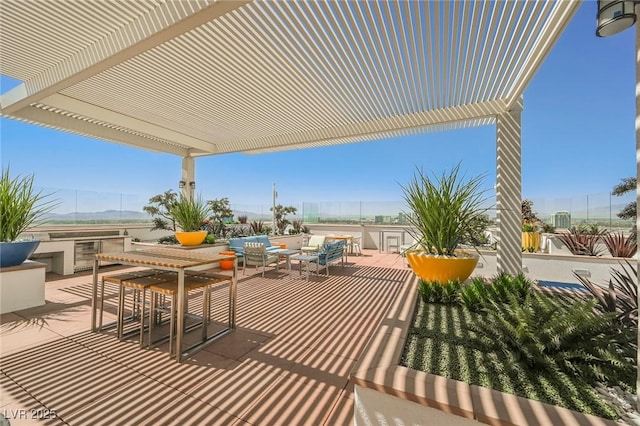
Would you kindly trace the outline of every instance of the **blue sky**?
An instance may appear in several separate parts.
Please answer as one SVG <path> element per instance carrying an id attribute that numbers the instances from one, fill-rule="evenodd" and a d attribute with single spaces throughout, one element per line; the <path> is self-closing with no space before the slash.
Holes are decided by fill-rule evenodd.
<path id="1" fill-rule="evenodd" d="M 586 0 L 525 91 L 522 120 L 523 198 L 548 199 L 607 193 L 624 177 L 635 176 L 634 30 L 630 29 L 609 38 L 595 37 L 596 2 Z M 416 166 L 439 173 L 461 162 L 468 175 L 486 173 L 485 186 L 492 189 L 495 181 L 495 126 L 485 127 L 315 149 L 256 155 L 235 154 L 196 158 L 197 191 L 206 199 L 228 197 L 232 204 L 271 204 L 272 183 L 277 183 L 280 204 L 294 204 L 311 201 L 402 201 L 401 186 L 410 179 Z M 13 174 L 35 174 L 38 187 L 116 194 L 145 201 L 151 196 L 169 189 L 177 190 L 181 169 L 181 157 L 160 154 L 29 125 L 2 118 L 0 122 L 0 155 L 2 166 L 10 165 Z M 4 77 L 0 81 L 2 93 L 9 90 L 15 83 Z M 322 176 L 333 176 L 327 182 Z"/>

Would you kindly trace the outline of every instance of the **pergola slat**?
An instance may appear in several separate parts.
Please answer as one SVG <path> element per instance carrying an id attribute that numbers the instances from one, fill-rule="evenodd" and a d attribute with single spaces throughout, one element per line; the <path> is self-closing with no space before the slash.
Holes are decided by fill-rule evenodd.
<path id="1" fill-rule="evenodd" d="M 127 2 L 31 2 L 4 0 L 1 5 L 0 72 L 25 83 L 0 96 L 1 115 L 40 124 L 57 128 L 52 114 L 63 116 L 61 129 L 100 138 L 122 132 L 118 142 L 150 150 L 178 152 L 196 156 L 248 151 L 257 152 L 296 149 L 301 146 L 321 146 L 423 131 L 494 123 L 495 117 L 516 104 L 528 82 L 580 3 L 575 2 L 536 0 L 520 2 L 486 0 L 470 2 L 429 1 L 311 2 L 224 2 L 209 0 L 170 2 L 139 0 Z"/>

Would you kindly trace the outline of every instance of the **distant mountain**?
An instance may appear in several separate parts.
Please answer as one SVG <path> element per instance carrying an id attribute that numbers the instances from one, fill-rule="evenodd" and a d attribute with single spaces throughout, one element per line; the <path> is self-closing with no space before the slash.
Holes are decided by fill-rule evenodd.
<path id="1" fill-rule="evenodd" d="M 151 221 L 151 216 L 145 212 L 137 211 L 132 211 L 106 210 L 108 211 L 96 212 L 75 212 L 60 214 L 51 213 L 46 216 L 46 221 L 97 221 L 136 220 L 136 221 L 145 220 Z"/>

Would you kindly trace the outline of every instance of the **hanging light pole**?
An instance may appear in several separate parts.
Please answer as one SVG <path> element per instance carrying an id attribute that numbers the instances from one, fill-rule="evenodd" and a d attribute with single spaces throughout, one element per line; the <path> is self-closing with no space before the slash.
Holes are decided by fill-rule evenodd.
<path id="1" fill-rule="evenodd" d="M 640 24 L 637 20 L 637 16 L 640 15 L 640 1 L 626 0 L 599 0 L 598 3 L 596 35 L 600 37 L 610 36 L 618 33 L 636 24 L 636 38 L 635 42 L 636 52 L 636 85 L 635 89 L 636 107 L 635 132 L 636 136 L 636 204 L 640 206 Z M 636 407 L 640 411 L 640 368 L 638 368 L 636 383 Z M 637 274 L 637 283 L 640 283 L 640 256 L 636 262 Z M 640 229 L 640 216 L 636 214 L 636 229 Z M 636 365 L 640 367 L 640 351 L 638 351 Z M 639 328 L 637 342 L 640 348 L 640 330 Z M 638 304 L 640 304 L 640 291 L 638 294 Z"/>
<path id="2" fill-rule="evenodd" d="M 276 235 L 276 200 L 278 195 L 276 189 L 276 185 L 277 184 L 273 183 L 273 191 L 272 212 L 272 235 Z"/>

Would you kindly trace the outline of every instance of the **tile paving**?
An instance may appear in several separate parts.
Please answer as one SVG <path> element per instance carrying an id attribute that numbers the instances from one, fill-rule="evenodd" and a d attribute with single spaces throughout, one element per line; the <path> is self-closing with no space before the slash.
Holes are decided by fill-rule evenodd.
<path id="1" fill-rule="evenodd" d="M 238 329 L 179 364 L 169 358 L 167 344 L 151 349 L 139 349 L 136 336 L 118 342 L 113 330 L 96 333 L 89 332 L 91 281 L 90 272 L 64 277 L 48 274 L 45 306 L 2 315 L 0 329 L 0 413 L 11 418 L 11 424 L 90 425 L 203 425 L 351 425 L 353 417 L 353 393 L 347 376 L 402 283 L 412 275 L 400 256 L 363 249 L 363 256 L 350 256 L 345 267 L 331 266 L 330 276 L 312 276 L 309 282 L 299 278 L 295 267 L 290 276 L 283 267 L 279 272 L 269 268 L 264 277 L 250 269 L 246 278 L 239 274 L 237 320 Z M 115 319 L 117 287 L 107 287 L 105 322 Z M 214 306 L 221 306 L 227 294 L 222 290 L 214 296 Z M 213 309 L 214 320 L 224 320 L 224 308 Z M 111 266 L 100 269 L 102 275 L 124 267 Z M 198 300 L 190 300 L 189 304 L 198 305 Z"/>

